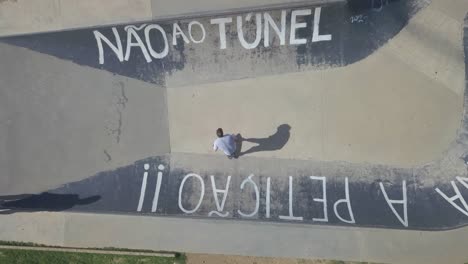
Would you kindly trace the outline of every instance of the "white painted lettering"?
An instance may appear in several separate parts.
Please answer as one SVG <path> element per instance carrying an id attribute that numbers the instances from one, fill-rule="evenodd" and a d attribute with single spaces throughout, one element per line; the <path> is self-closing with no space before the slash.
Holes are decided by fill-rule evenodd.
<path id="1" fill-rule="evenodd" d="M 468 189 L 468 178 L 464 177 L 461 177 L 457 176 L 456 178 L 464 187 Z"/>
<path id="2" fill-rule="evenodd" d="M 261 40 L 262 24 L 262 17 L 260 13 L 255 14 L 256 24 L 256 34 L 254 42 L 250 43 L 248 43 L 245 39 L 242 26 L 243 24 L 242 20 L 242 16 L 237 16 L 237 31 L 239 40 L 242 46 L 246 49 L 251 49 L 256 48 L 259 44 Z M 245 20 L 249 22 L 252 16 L 250 12 L 246 17 Z"/>
<path id="3" fill-rule="evenodd" d="M 144 167 L 145 171 L 143 177 L 140 193 L 139 202 L 137 207 L 137 211 L 140 212 L 142 209 L 143 203 L 144 203 L 146 188 L 147 183 L 148 171 L 150 167 L 149 164 L 144 164 Z"/>
<path id="4" fill-rule="evenodd" d="M 217 189 L 215 183 L 214 176 L 211 176 L 211 181 L 213 193 L 217 210 L 218 211 L 211 211 L 208 216 L 213 216 L 211 215 L 215 214 L 222 217 L 227 217 L 229 214 L 229 212 L 221 213 L 223 212 L 227 196 L 230 184 L 231 176 L 228 176 L 227 180 L 226 187 L 225 189 Z M 220 205 L 218 198 L 218 197 L 218 193 L 224 194 Z"/>
<path id="5" fill-rule="evenodd" d="M 190 36 L 191 41 L 198 44 L 203 42 L 206 36 L 205 28 L 204 27 L 200 22 L 196 21 L 191 21 L 188 26 L 189 34 L 189 38 Z M 202 33 L 202 36 L 199 40 L 195 40 L 193 36 L 193 31 L 192 29 L 194 25 L 197 25 L 200 29 Z"/>
<path id="6" fill-rule="evenodd" d="M 183 32 L 179 25 L 177 23 L 173 23 L 172 45 L 177 45 L 177 37 L 180 35 L 185 43 L 189 43 L 189 41 L 187 37 Z"/>
<path id="7" fill-rule="evenodd" d="M 96 39 L 99 52 L 99 64 L 104 64 L 104 52 L 102 42 L 103 41 L 106 43 L 117 56 L 121 63 L 124 59 L 123 49 L 119 34 L 116 28 L 114 26 L 112 29 L 115 39 L 116 45 L 113 44 L 110 40 L 97 30 L 93 31 L 95 38 Z"/>
<path id="8" fill-rule="evenodd" d="M 142 40 L 141 40 L 134 27 L 128 27 L 127 30 L 127 45 L 125 57 L 125 61 L 128 61 L 130 57 L 132 47 L 139 47 L 141 50 L 145 58 L 148 63 L 152 61 L 152 60 Z M 133 42 L 133 39 L 137 40 L 135 41 L 137 42 Z"/>
<path id="9" fill-rule="evenodd" d="M 158 170 L 157 179 L 156 185 L 155 192 L 153 200 L 151 212 L 156 212 L 157 210 L 160 191 L 162 179 L 162 172 L 165 168 L 162 164 L 158 166 Z"/>
<path id="10" fill-rule="evenodd" d="M 438 188 L 434 189 L 446 200 L 456 209 L 465 215 L 468 216 L 468 205 L 454 181 L 451 181 L 452 188 L 453 188 L 455 192 L 455 196 L 449 197 Z M 457 180 L 466 188 L 468 188 L 468 178 L 461 177 L 457 177 Z M 460 206 L 454 201 L 459 200 L 460 200 L 460 202 L 463 206 L 463 208 Z"/>
<path id="11" fill-rule="evenodd" d="M 151 24 L 153 25 L 148 25 L 145 29 L 145 36 L 148 49 L 150 53 L 153 58 L 158 59 L 164 58 L 168 54 L 169 50 L 168 42 L 167 38 L 166 33 L 162 27 L 156 24 Z M 150 36 L 150 32 L 153 28 L 154 29 L 158 30 L 161 34 L 164 40 L 164 46 L 163 50 L 159 53 L 154 50 L 151 43 Z"/>
<path id="12" fill-rule="evenodd" d="M 289 176 L 289 214 L 288 216 L 284 216 L 280 215 L 279 218 L 285 220 L 289 220 L 302 221 L 303 219 L 303 217 L 297 217 L 293 215 L 293 193 L 292 180 L 292 176 Z"/>
<path id="13" fill-rule="evenodd" d="M 179 190 L 178 201 L 178 205 L 181 211 L 182 211 L 187 214 L 191 214 L 197 211 L 201 205 L 202 202 L 204 197 L 205 190 L 205 186 L 203 180 L 199 175 L 192 173 L 190 173 L 185 176 L 182 181 Z M 186 181 L 189 177 L 193 177 L 197 179 L 200 183 L 200 185 L 201 191 L 199 200 L 195 208 L 191 210 L 188 210 L 183 207 L 182 202 L 182 193 L 184 185 Z"/>
<path id="14" fill-rule="evenodd" d="M 402 200 L 391 200 L 389 199 L 382 182 L 379 183 L 380 187 L 381 190 L 387 203 L 394 214 L 397 218 L 403 225 L 403 226 L 408 227 L 407 205 L 407 196 L 406 181 L 402 181 L 402 196 L 403 196 Z M 402 204 L 403 206 L 403 218 L 399 215 L 394 206 L 394 204 Z"/>
<path id="15" fill-rule="evenodd" d="M 138 31 L 144 28 L 144 26 L 145 28 L 147 24 L 141 24 L 140 26 L 130 25 L 125 26 L 124 29 L 126 31 L 128 31 L 129 28 L 132 28 L 136 30 L 137 31 Z"/>
<path id="16" fill-rule="evenodd" d="M 237 35 L 242 46 L 246 49 L 253 49 L 257 47 L 260 42 L 262 38 L 262 14 L 258 13 L 255 15 L 255 19 L 256 29 L 255 38 L 254 42 L 250 43 L 247 42 L 244 37 L 244 32 L 242 28 L 242 16 L 237 16 Z M 245 21 L 249 21 L 253 17 L 252 16 L 251 12 L 245 17 Z"/>
<path id="17" fill-rule="evenodd" d="M 355 224 L 355 220 L 351 206 L 349 191 L 348 178 L 347 176 L 345 179 L 345 198 L 339 200 L 334 203 L 334 207 L 333 207 L 335 215 L 339 219 L 343 222 L 351 224 Z M 338 212 L 338 205 L 342 203 L 346 203 L 348 211 L 350 218 L 349 220 L 342 217 Z"/>
<path id="18" fill-rule="evenodd" d="M 221 49 L 226 49 L 226 23 L 232 23 L 232 18 L 230 17 L 226 18 L 221 18 L 211 19 L 210 22 L 212 24 L 217 24 L 219 28 L 220 50 Z"/>
<path id="19" fill-rule="evenodd" d="M 306 22 L 301 23 L 297 23 L 297 18 L 298 16 L 302 16 L 311 15 L 311 9 L 305 9 L 301 10 L 296 10 L 292 11 L 291 15 L 291 19 L 290 40 L 290 44 L 293 45 L 305 44 L 307 43 L 307 39 L 296 39 L 296 30 L 300 28 L 304 28 L 308 25 L 307 24 Z"/>
<path id="20" fill-rule="evenodd" d="M 319 32 L 319 28 L 321 12 L 321 7 L 317 7 L 319 8 L 315 8 L 314 17 L 314 22 L 313 33 L 312 42 L 329 41 L 332 39 L 332 35 L 330 34 L 324 35 L 320 35 Z"/>
<path id="21" fill-rule="evenodd" d="M 280 45 L 285 45 L 286 33 L 286 11 L 282 9 L 281 14 L 281 19 L 280 24 L 281 22 L 280 29 L 277 25 L 272 18 L 269 13 L 264 13 L 264 45 L 265 47 L 269 47 L 270 35 L 269 37 L 270 27 L 270 25 L 278 36 L 280 41 Z"/>
<path id="22" fill-rule="evenodd" d="M 309 177 L 313 180 L 317 180 L 322 181 L 322 198 L 314 198 L 313 201 L 323 203 L 323 211 L 324 217 L 322 218 L 315 218 L 311 219 L 314 221 L 321 222 L 328 222 L 327 204 L 326 185 L 326 177 L 320 176 L 311 176 Z"/>
<path id="23" fill-rule="evenodd" d="M 255 182 L 252 180 L 253 174 L 250 175 L 250 176 L 241 183 L 240 189 L 243 190 L 245 185 L 245 184 L 249 183 L 253 185 L 255 193 L 256 198 L 256 203 L 255 208 L 252 213 L 248 214 L 241 212 L 243 211 L 238 210 L 238 212 L 241 216 L 246 217 L 251 217 L 255 216 L 258 212 L 259 208 L 259 191 L 257 186 Z"/>

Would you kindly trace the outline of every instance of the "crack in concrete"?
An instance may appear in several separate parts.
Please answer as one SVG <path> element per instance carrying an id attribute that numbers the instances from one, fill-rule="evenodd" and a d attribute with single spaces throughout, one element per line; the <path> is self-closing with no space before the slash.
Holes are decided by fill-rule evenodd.
<path id="1" fill-rule="evenodd" d="M 117 119 L 117 123 L 116 128 L 110 128 L 107 126 L 106 128 L 109 132 L 109 134 L 115 135 L 116 142 L 120 144 L 120 140 L 122 132 L 123 120 L 122 122 L 123 116 L 123 111 L 126 107 L 126 105 L 128 101 L 128 97 L 126 96 L 124 83 L 121 81 L 119 81 L 113 84 L 119 88 L 118 94 L 114 94 L 115 98 L 116 98 L 115 109 L 117 113 L 118 118 Z"/>
<path id="2" fill-rule="evenodd" d="M 103 150 L 103 151 L 106 156 L 107 159 L 106 162 L 110 162 L 112 159 L 111 155 L 110 155 L 106 149 Z"/>

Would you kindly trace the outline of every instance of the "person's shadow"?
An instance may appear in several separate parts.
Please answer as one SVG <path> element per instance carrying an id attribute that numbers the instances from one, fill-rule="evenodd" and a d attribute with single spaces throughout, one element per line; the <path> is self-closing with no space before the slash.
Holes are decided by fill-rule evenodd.
<path id="1" fill-rule="evenodd" d="M 277 127 L 277 131 L 272 135 L 268 137 L 264 138 L 243 138 L 239 133 L 237 136 L 237 152 L 238 152 L 237 156 L 241 156 L 252 153 L 266 151 L 273 151 L 278 150 L 284 147 L 290 138 L 290 134 L 291 126 L 287 124 L 283 124 Z M 254 146 L 247 150 L 242 152 L 242 141 L 251 142 L 258 145 Z"/>
<path id="2" fill-rule="evenodd" d="M 77 205 L 87 205 L 96 202 L 101 199 L 101 196 L 97 195 L 84 198 L 80 198 L 78 194 L 57 194 L 45 192 L 40 194 L 27 194 L 7 196 L 0 196 L 0 214 L 9 214 L 20 211 L 23 212 L 48 211 L 63 211 L 71 208 Z"/>

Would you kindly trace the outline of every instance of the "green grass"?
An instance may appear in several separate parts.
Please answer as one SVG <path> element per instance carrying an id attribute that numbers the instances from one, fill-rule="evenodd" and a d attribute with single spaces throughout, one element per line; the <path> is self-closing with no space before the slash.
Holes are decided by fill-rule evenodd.
<path id="1" fill-rule="evenodd" d="M 29 242 L 25 242 L 7 241 L 1 241 L 0 239 L 0 245 L 17 246 L 21 246 L 38 247 L 48 247 L 48 246 L 40 244 L 33 243 Z"/>
<path id="2" fill-rule="evenodd" d="M 168 253 L 172 254 L 181 255 L 180 253 L 176 253 L 167 251 L 144 250 L 138 249 L 139 250 L 124 248 L 119 248 L 111 247 L 97 248 L 92 247 L 88 248 L 82 248 L 85 249 L 97 250 L 116 251 L 139 252 L 146 253 Z M 42 244 L 38 244 L 29 242 L 5 241 L 0 240 L 0 245 L 15 246 L 36 247 L 57 248 L 63 248 L 65 247 L 51 246 L 46 245 Z"/>
<path id="3" fill-rule="evenodd" d="M 74 253 L 51 251 L 20 250 L 12 249 L 0 249 L 0 264 L 61 264 L 65 263 L 70 264 L 86 264 L 90 263 L 95 264 L 170 264 L 177 263 L 181 264 L 185 263 L 185 256 L 182 254 L 174 258 L 168 257 L 138 256 L 112 255 L 103 254 L 81 253 Z"/>

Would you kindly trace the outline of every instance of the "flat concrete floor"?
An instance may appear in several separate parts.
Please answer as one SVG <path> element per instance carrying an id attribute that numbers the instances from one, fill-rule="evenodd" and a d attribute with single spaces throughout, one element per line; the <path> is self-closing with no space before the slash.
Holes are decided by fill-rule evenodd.
<path id="1" fill-rule="evenodd" d="M 80 180 L 105 170 L 114 169 L 147 157 L 169 153 L 212 153 L 215 128 L 222 127 L 228 132 L 240 133 L 245 137 L 267 137 L 275 133 L 277 126 L 288 123 L 291 127 L 291 138 L 281 150 L 248 154 L 253 156 L 322 161 L 342 161 L 391 165 L 406 167 L 425 164 L 441 157 L 455 138 L 463 114 L 464 62 L 462 46 L 462 30 L 464 14 L 468 7 L 466 1 L 455 1 L 450 6 L 441 1 L 435 1 L 415 15 L 405 28 L 387 43 L 365 59 L 342 68 L 298 72 L 205 84 L 181 85 L 180 79 L 186 74 L 191 74 L 188 69 L 166 76 L 166 88 L 94 69 L 23 48 L 1 44 L 0 49 L 0 110 L 0 193 L 11 194 L 42 191 L 70 182 Z M 214 69 L 217 64 L 206 66 Z"/>
<path id="2" fill-rule="evenodd" d="M 468 2 L 461 0 L 454 1 L 434 0 L 428 7 L 415 16 L 407 27 L 376 53 L 361 61 L 345 68 L 314 72 L 310 71 L 226 82 L 175 87 L 177 76 L 169 76 L 167 91 L 150 84 L 82 66 L 18 47 L 0 44 L 0 194 L 39 192 L 71 181 L 83 179 L 100 171 L 116 168 L 146 157 L 170 152 L 210 153 L 215 128 L 222 126 L 229 132 L 240 132 L 246 137 L 265 137 L 274 133 L 277 126 L 286 122 L 292 127 L 290 140 L 283 149 L 273 152 L 252 153 L 252 156 L 379 163 L 409 166 L 426 163 L 441 156 L 453 140 L 459 127 L 463 109 L 464 73 L 463 55 L 461 42 L 463 18 L 468 9 Z M 467 261 L 466 246 L 468 228 L 439 232 L 429 232 L 266 223 L 117 215 L 60 213 L 22 213 L 2 216 L 0 240 L 29 241 L 54 245 L 92 247 L 111 246 L 233 254 L 330 258 L 400 263 L 461 263 Z"/>
<path id="3" fill-rule="evenodd" d="M 231 255 L 280 257 L 334 259 L 383 263 L 433 264 L 448 263 L 466 263 L 468 259 L 466 251 L 466 238 L 468 234 L 468 228 L 446 231 L 433 232 L 364 228 L 315 226 L 292 224 L 261 223 L 249 221 L 222 221 L 218 220 L 120 215 L 67 213 L 58 212 L 48 213 L 39 212 L 37 213 L 19 213 L 2 216 L 2 224 L 0 228 L 0 238 L 4 240 L 29 241 L 41 244 L 69 247 L 108 247 L 176 251 L 191 253 L 226 254 Z"/>
<path id="4" fill-rule="evenodd" d="M 127 165 L 137 160 L 169 152 L 167 121 L 167 111 L 165 89 L 140 81 L 97 70 L 23 48 L 0 43 L 0 113 L 0 191 L 1 195 L 41 192 L 57 186 L 86 178 L 104 170 L 108 170 Z"/>
<path id="5" fill-rule="evenodd" d="M 282 150 L 248 154 L 253 156 L 332 161 L 336 160 L 361 163 L 385 164 L 406 167 L 425 164 L 442 157 L 444 153 L 455 139 L 463 114 L 464 64 L 461 33 L 464 16 L 457 10 L 442 9 L 437 0 L 430 5 L 418 13 L 403 30 L 387 44 L 375 53 L 363 60 L 343 68 L 309 71 L 248 79 L 171 88 L 171 78 L 176 80 L 180 76 L 168 77 L 168 101 L 172 152 L 211 153 L 211 142 L 215 137 L 215 129 L 222 126 L 227 132 L 240 133 L 245 137 L 264 138 L 274 134 L 278 125 L 287 124 L 291 126 L 291 137 Z"/>

